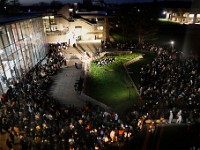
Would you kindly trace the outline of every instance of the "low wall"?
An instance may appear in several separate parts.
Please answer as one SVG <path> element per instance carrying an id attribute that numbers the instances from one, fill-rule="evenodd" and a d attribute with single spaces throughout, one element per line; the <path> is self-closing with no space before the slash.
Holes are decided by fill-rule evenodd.
<path id="1" fill-rule="evenodd" d="M 143 58 L 143 56 L 141 55 L 123 64 L 124 67 L 129 78 L 131 82 L 131 85 L 135 88 L 138 95 L 139 95 L 139 89 L 138 91 L 137 87 L 130 76 L 129 72 L 128 71 L 127 66 Z"/>
<path id="2" fill-rule="evenodd" d="M 125 55 L 132 54 L 132 51 L 113 51 L 111 52 L 105 52 L 104 56 L 105 54 L 105 56 L 108 55 L 106 56 L 117 55 Z"/>

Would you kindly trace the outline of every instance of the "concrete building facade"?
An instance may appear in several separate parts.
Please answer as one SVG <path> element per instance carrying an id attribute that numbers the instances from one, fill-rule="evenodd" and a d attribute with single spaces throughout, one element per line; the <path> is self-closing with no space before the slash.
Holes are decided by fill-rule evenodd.
<path id="1" fill-rule="evenodd" d="M 64 6 L 62 9 L 57 12 L 57 14 L 45 14 L 45 16 L 43 16 L 43 20 L 45 31 L 47 36 L 47 40 L 49 43 L 62 42 L 66 42 L 70 45 L 72 45 L 78 41 L 81 40 L 105 40 L 109 39 L 109 25 L 107 13 L 102 11 L 84 12 L 75 11 L 71 8 L 68 6 Z"/>
<path id="2" fill-rule="evenodd" d="M 108 30 L 108 23 L 106 13 L 102 12 L 96 12 L 84 13 L 76 12 L 79 17 L 75 17 L 72 8 L 65 6 L 55 14 L 51 13 L 40 15 L 9 18 L 1 18 L 0 21 L 0 95 L 6 92 L 10 86 L 12 86 L 15 81 L 22 78 L 23 76 L 37 64 L 43 60 L 44 60 L 48 53 L 48 43 L 57 43 L 66 42 L 70 45 L 76 44 L 80 40 L 105 40 L 109 37 Z"/>
<path id="3" fill-rule="evenodd" d="M 183 24 L 200 24 L 200 9 L 193 9 L 195 8 L 191 9 L 177 8 L 175 9 L 167 9 L 166 14 L 166 18 L 167 20 Z"/>

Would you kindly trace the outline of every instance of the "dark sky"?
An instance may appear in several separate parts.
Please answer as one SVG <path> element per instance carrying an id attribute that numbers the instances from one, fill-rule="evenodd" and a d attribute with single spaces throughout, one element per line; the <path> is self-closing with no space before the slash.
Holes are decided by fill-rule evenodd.
<path id="1" fill-rule="evenodd" d="M 145 2 L 151 2 L 154 0 L 103 0 L 107 3 L 127 3 L 142 2 L 140 3 Z M 41 2 L 45 2 L 49 3 L 53 1 L 54 0 L 20 0 L 18 1 L 22 4 L 33 4 Z M 57 0 L 55 1 L 60 1 L 64 3 L 74 3 L 76 2 L 81 3 L 84 1 L 82 0 Z M 167 0 L 170 1 L 192 1 L 190 0 Z M 160 1 L 164 1 L 162 0 L 157 0 Z"/>
<path id="2" fill-rule="evenodd" d="M 150 2 L 154 0 L 103 0 L 107 3 L 116 3 L 131 2 Z M 53 0 L 20 0 L 18 1 L 22 4 L 29 4 L 43 2 L 47 2 L 48 3 L 52 1 Z M 78 2 L 82 3 L 84 1 L 82 0 L 57 0 L 62 2 L 65 3 L 71 3 Z"/>

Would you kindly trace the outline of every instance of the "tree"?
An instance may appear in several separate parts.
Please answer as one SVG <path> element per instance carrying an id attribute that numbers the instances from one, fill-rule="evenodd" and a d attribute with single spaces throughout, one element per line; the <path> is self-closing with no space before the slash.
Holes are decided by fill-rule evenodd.
<path id="1" fill-rule="evenodd" d="M 11 0 L 9 3 L 9 12 L 12 13 L 16 14 L 20 13 L 20 4 L 19 0 Z"/>
<path id="2" fill-rule="evenodd" d="M 124 4 L 117 10 L 114 16 L 112 22 L 111 20 L 112 29 L 114 29 L 118 28 L 118 32 L 120 29 L 122 32 L 123 40 L 127 40 L 131 38 L 137 40 L 139 44 L 140 43 L 147 40 L 152 40 L 155 38 L 157 27 L 158 18 L 157 14 L 159 14 L 156 9 L 155 7 L 154 9 L 155 5 L 145 4 L 142 5 Z"/>
<path id="3" fill-rule="evenodd" d="M 20 5 L 19 0 L 13 0 L 9 2 L 11 3 L 10 4 L 14 6 L 16 6 Z"/>
<path id="4" fill-rule="evenodd" d="M 5 13 L 7 9 L 8 0 L 0 0 L 0 15 Z"/>

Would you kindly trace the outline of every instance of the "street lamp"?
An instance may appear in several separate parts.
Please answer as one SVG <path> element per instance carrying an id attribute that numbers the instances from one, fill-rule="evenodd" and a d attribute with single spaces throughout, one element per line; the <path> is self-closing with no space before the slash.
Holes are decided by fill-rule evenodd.
<path id="1" fill-rule="evenodd" d="M 174 49 L 174 43 L 176 42 L 172 41 L 170 43 L 172 48 L 172 52 Z"/>
<path id="2" fill-rule="evenodd" d="M 165 18 L 166 20 L 167 12 L 165 9 L 162 13 L 164 19 Z"/>
<path id="3" fill-rule="evenodd" d="M 69 15 L 72 20 L 73 17 L 73 9 L 71 8 L 69 8 Z"/>
<path id="4" fill-rule="evenodd" d="M 164 10 L 162 13 L 164 15 L 168 14 L 166 13 L 168 12 Z"/>

